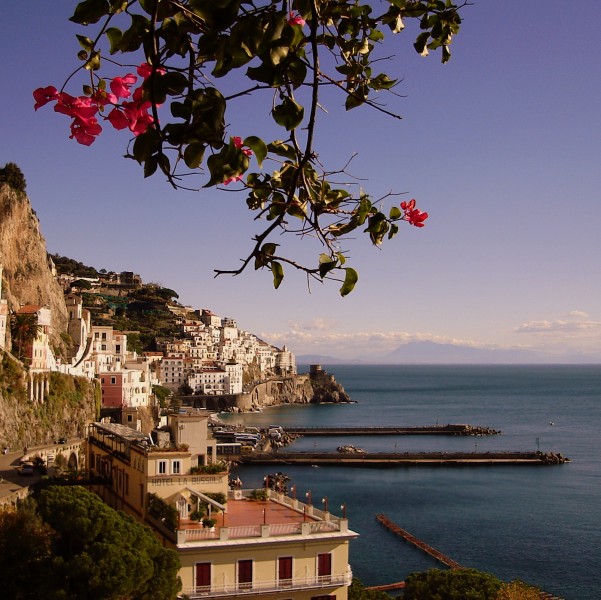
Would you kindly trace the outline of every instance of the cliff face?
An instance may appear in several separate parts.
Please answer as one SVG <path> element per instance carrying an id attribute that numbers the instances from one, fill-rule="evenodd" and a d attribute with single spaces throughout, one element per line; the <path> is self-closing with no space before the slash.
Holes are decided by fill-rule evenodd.
<path id="1" fill-rule="evenodd" d="M 52 311 L 52 325 L 51 342 L 55 351 L 64 348 L 60 333 L 67 330 L 68 316 L 64 300 L 63 291 L 53 276 L 48 261 L 45 240 L 41 234 L 38 219 L 31 207 L 28 197 L 23 193 L 14 191 L 8 184 L 0 184 L 0 261 L 3 265 L 3 297 L 7 299 L 10 310 L 18 309 L 21 304 L 30 304 L 48 306 Z"/>
<path id="2" fill-rule="evenodd" d="M 43 403 L 33 403 L 27 400 L 26 374 L 19 363 L 4 353 L 0 359 L 0 446 L 8 446 L 11 450 L 51 443 L 61 437 L 73 438 L 84 436 L 86 423 L 96 419 L 100 400 L 100 388 L 96 382 L 57 373 L 50 373 L 49 391 Z"/>

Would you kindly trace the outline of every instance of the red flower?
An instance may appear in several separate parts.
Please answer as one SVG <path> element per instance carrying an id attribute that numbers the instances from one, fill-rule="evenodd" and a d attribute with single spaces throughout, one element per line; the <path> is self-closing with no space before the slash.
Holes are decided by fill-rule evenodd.
<path id="1" fill-rule="evenodd" d="M 306 23 L 305 19 L 304 19 L 299 15 L 292 12 L 289 15 L 288 24 L 291 25 L 295 25 L 304 26 Z"/>
<path id="2" fill-rule="evenodd" d="M 131 96 L 130 87 L 137 81 L 137 77 L 133 74 L 129 73 L 123 77 L 117 77 L 113 78 L 110 84 L 111 91 L 119 98 L 127 98 Z"/>
<path id="3" fill-rule="evenodd" d="M 415 207 L 417 202 L 413 199 L 408 202 L 401 202 L 400 207 L 404 211 L 403 220 L 407 221 L 410 224 L 417 227 L 424 227 L 425 223 L 424 222 L 429 216 L 427 212 L 423 212 Z"/>
<path id="4" fill-rule="evenodd" d="M 247 156 L 252 156 L 253 152 L 249 148 L 245 148 L 243 142 L 242 138 L 238 136 L 233 136 L 231 139 L 234 146 L 237 148 L 241 149 L 242 152 Z"/>
<path id="5" fill-rule="evenodd" d="M 147 63 L 143 63 L 137 67 L 137 72 L 145 81 L 152 74 L 153 70 L 153 66 Z M 155 73 L 161 74 L 161 75 L 165 73 L 165 69 L 159 67 L 154 70 Z"/>
<path id="6" fill-rule="evenodd" d="M 58 93 L 57 89 L 53 86 L 47 86 L 47 87 L 34 90 L 33 95 L 36 102 L 34 108 L 36 111 L 41 107 L 50 102 L 58 99 Z"/>

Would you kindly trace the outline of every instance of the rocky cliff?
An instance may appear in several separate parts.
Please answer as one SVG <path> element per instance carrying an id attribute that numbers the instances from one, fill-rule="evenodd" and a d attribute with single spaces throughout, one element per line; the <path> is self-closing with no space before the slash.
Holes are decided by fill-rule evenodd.
<path id="1" fill-rule="evenodd" d="M 64 344 L 60 334 L 67 330 L 68 317 L 62 289 L 53 276 L 47 255 L 46 244 L 40 230 L 39 221 L 32 208 L 29 199 L 25 193 L 16 191 L 6 183 L 0 183 L 0 261 L 4 266 L 2 291 L 10 310 L 18 309 L 21 304 L 48 306 L 52 311 L 52 325 L 51 342 L 56 354 L 61 355 Z"/>

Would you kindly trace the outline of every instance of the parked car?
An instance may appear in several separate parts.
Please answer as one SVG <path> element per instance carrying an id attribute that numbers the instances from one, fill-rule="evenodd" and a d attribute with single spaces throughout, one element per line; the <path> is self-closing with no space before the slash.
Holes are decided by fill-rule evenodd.
<path id="1" fill-rule="evenodd" d="M 54 443 L 59 444 L 65 444 L 67 443 L 67 439 L 65 437 L 61 437 Z"/>

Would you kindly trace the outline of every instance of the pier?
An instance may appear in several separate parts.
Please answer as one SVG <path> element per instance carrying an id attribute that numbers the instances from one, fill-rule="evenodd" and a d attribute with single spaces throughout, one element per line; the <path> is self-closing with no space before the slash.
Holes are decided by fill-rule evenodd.
<path id="1" fill-rule="evenodd" d="M 404 529 L 400 527 L 383 514 L 377 514 L 376 519 L 385 527 L 389 530 L 414 546 L 418 548 L 439 562 L 451 569 L 460 569 L 464 567 L 452 559 L 415 536 Z M 377 586 L 373 586 L 366 589 L 377 591 L 389 591 L 401 589 L 405 588 L 405 582 L 401 581 L 393 583 Z M 538 590 L 540 600 L 563 600 L 560 598 L 542 590 Z"/>
<path id="2" fill-rule="evenodd" d="M 487 452 L 483 453 L 469 452 L 431 452 L 409 453 L 363 453 L 351 454 L 336 452 L 260 452 L 243 455 L 236 459 L 241 464 L 328 466 L 384 467 L 405 466 L 535 466 L 558 465 L 570 461 L 560 455 L 534 452 Z"/>
<path id="3" fill-rule="evenodd" d="M 397 525 L 383 514 L 377 514 L 376 519 L 385 527 L 408 542 L 415 546 L 446 566 L 452 569 L 459 569 L 464 567 L 455 561 Z"/>
<path id="4" fill-rule="evenodd" d="M 398 426 L 334 427 L 286 427 L 285 432 L 291 435 L 300 436 L 345 436 L 349 435 L 360 436 L 393 435 L 436 435 L 459 436 L 473 436 L 496 435 L 502 432 L 487 427 L 475 426 L 464 424 L 448 424 L 446 425 L 441 425 L 410 427 Z"/>

